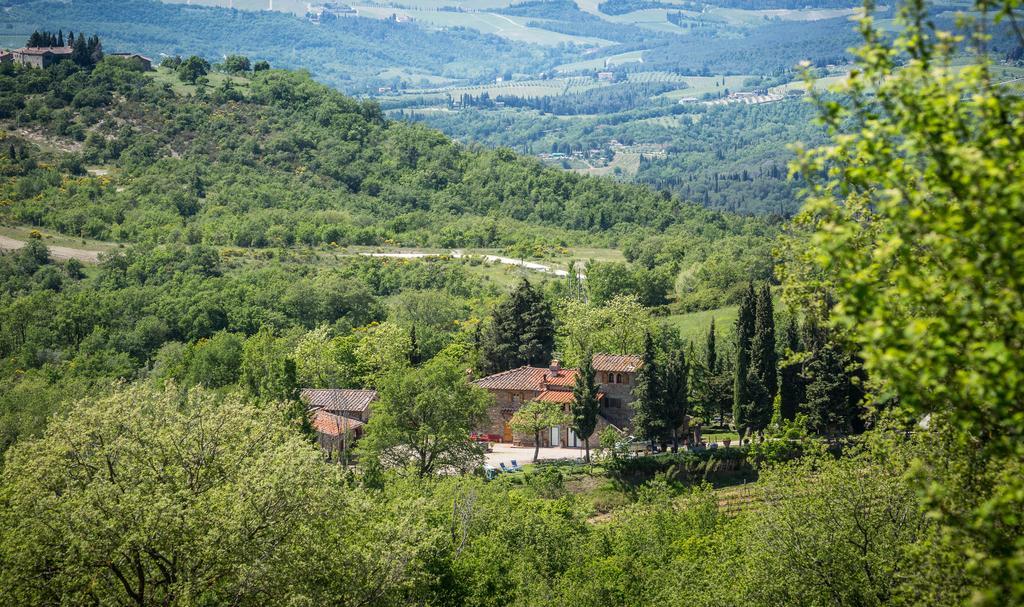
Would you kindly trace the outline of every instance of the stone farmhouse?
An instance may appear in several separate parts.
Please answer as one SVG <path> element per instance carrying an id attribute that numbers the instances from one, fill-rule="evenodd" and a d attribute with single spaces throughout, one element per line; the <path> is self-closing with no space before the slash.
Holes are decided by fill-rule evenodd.
<path id="1" fill-rule="evenodd" d="M 25 66 L 36 68 L 46 68 L 62 60 L 70 59 L 72 52 L 72 47 L 62 46 L 60 47 L 27 47 L 14 50 L 12 54 L 14 62 Z"/>
<path id="2" fill-rule="evenodd" d="M 347 450 L 355 441 L 362 437 L 365 425 L 369 420 L 371 404 L 377 400 L 379 396 L 375 390 L 359 389 L 302 389 L 300 397 L 307 407 L 313 428 L 316 433 L 318 443 L 330 457 L 334 454 Z"/>
<path id="3" fill-rule="evenodd" d="M 488 409 L 486 427 L 477 430 L 498 441 L 533 447 L 534 437 L 514 433 L 509 425 L 512 415 L 524 404 L 531 401 L 553 402 L 561 405 L 567 413 L 573 400 L 573 390 L 578 370 L 561 368 L 559 361 L 555 360 L 546 368 L 525 366 L 478 379 L 473 383 L 490 391 L 495 396 L 495 404 Z M 600 408 L 595 433 L 590 439 L 591 446 L 596 445 L 596 436 L 606 427 L 611 426 L 625 433 L 630 427 L 633 415 L 632 402 L 637 372 L 642 363 L 641 357 L 628 355 L 594 354 L 593 364 L 599 391 Z M 554 426 L 541 436 L 541 447 L 582 447 L 584 437 L 578 437 L 568 426 Z"/>

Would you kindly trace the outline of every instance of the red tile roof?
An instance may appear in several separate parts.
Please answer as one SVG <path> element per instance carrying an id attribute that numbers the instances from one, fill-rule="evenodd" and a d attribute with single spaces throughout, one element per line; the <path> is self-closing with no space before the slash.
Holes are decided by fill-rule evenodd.
<path id="1" fill-rule="evenodd" d="M 26 47 L 18 49 L 14 52 L 24 55 L 43 55 L 47 53 L 58 55 L 70 55 L 73 50 L 69 47 L 63 46 L 65 47 Z"/>
<path id="2" fill-rule="evenodd" d="M 562 369 L 556 374 L 546 367 L 536 367 L 524 366 L 481 378 L 473 382 L 478 386 L 492 390 L 503 390 L 544 391 L 545 385 L 558 386 L 574 386 L 576 375 L 576 369 Z"/>
<path id="3" fill-rule="evenodd" d="M 573 392 L 568 390 L 545 390 L 531 400 L 544 402 L 559 403 L 565 404 L 574 402 Z"/>
<path id="4" fill-rule="evenodd" d="M 642 357 L 631 355 L 593 354 L 593 366 L 595 371 L 608 372 L 636 372 L 642 364 Z"/>
<path id="5" fill-rule="evenodd" d="M 372 402 L 378 399 L 378 393 L 374 390 L 352 389 L 308 389 L 301 390 L 301 396 L 311 409 L 322 409 L 329 412 L 338 412 L 342 411 L 351 412 L 356 411 L 361 412 L 367 410 Z"/>
<path id="6" fill-rule="evenodd" d="M 316 431 L 322 434 L 333 436 L 340 436 L 346 432 L 351 432 L 355 433 L 365 424 L 360 421 L 333 414 L 323 410 L 316 410 L 312 416 L 311 424 Z"/>
<path id="7" fill-rule="evenodd" d="M 570 390 L 545 390 L 531 400 L 547 402 L 566 404 L 574 402 L 574 393 Z M 598 392 L 598 400 L 602 399 L 605 395 L 604 393 Z"/>

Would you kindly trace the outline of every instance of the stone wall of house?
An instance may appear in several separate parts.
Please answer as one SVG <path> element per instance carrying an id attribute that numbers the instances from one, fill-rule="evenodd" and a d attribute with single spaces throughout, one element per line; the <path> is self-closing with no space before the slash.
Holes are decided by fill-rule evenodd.
<path id="1" fill-rule="evenodd" d="M 597 372 L 597 382 L 601 391 L 605 393 L 607 397 L 619 400 L 625 405 L 627 405 L 635 400 L 632 392 L 635 386 L 636 378 L 636 373 L 623 373 L 617 374 L 622 377 L 623 383 L 612 383 L 609 379 L 611 373 Z"/>
<path id="2" fill-rule="evenodd" d="M 534 391 L 518 391 L 492 390 L 491 392 L 495 399 L 494 404 L 487 408 L 485 426 L 476 429 L 477 432 L 502 436 L 504 432 L 505 425 L 512 415 L 507 412 L 516 410 L 523 404 L 540 394 Z M 519 444 L 519 435 L 514 435 L 513 442 Z M 529 437 L 529 444 L 533 445 L 533 438 Z"/>

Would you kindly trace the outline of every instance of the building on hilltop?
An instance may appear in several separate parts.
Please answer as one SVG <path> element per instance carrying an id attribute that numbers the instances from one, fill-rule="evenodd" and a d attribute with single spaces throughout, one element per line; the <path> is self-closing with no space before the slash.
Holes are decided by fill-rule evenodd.
<path id="1" fill-rule="evenodd" d="M 46 68 L 62 60 L 70 59 L 73 51 L 72 47 L 64 46 L 58 47 L 25 47 L 14 50 L 12 54 L 14 62 L 26 66 L 36 68 Z"/>
<path id="2" fill-rule="evenodd" d="M 144 71 L 152 71 L 152 59 L 149 58 L 137 53 L 111 53 L 109 56 L 117 57 L 137 63 Z"/>
<path id="3" fill-rule="evenodd" d="M 573 401 L 573 392 L 578 370 L 561 368 L 559 361 L 555 360 L 546 368 L 525 366 L 480 378 L 473 383 L 490 391 L 495 396 L 495 404 L 488 409 L 486 427 L 477 429 L 480 433 L 490 435 L 499 441 L 533 447 L 534 437 L 514 433 L 509 424 L 512 415 L 527 402 L 536 401 L 559 403 L 567 413 Z M 640 357 L 629 355 L 594 354 L 593 361 L 600 405 L 597 428 L 589 440 L 592 446 L 597 444 L 597 435 L 606 427 L 611 426 L 625 433 L 630 427 L 633 415 L 631 404 L 634 399 L 632 394 L 637 372 L 642 362 Z M 541 436 L 541 447 L 582 447 L 584 437 L 578 437 L 568 426 L 554 426 Z"/>

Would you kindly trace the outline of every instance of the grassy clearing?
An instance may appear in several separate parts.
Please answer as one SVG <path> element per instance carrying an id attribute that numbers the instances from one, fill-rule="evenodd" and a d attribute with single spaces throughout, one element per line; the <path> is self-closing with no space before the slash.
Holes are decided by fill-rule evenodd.
<path id="1" fill-rule="evenodd" d="M 195 94 L 198 90 L 198 85 L 192 85 L 184 82 L 179 79 L 175 72 L 167 68 L 159 67 L 155 70 L 147 74 L 158 83 L 170 85 L 173 91 L 179 95 L 184 95 Z M 229 75 L 217 72 L 211 72 L 207 77 L 209 82 L 206 86 L 209 88 L 216 88 L 222 86 L 225 81 L 230 81 L 239 89 L 243 92 L 249 87 L 250 83 L 245 77 Z"/>
<path id="2" fill-rule="evenodd" d="M 585 163 L 583 167 L 573 167 L 573 170 L 580 173 L 597 176 L 610 176 L 618 178 L 624 178 L 636 175 L 639 170 L 640 164 L 640 154 L 628 152 L 616 152 L 611 162 L 606 166 L 591 166 Z"/>
<path id="3" fill-rule="evenodd" d="M 106 252 L 117 249 L 123 246 L 116 243 L 76 237 L 55 232 L 51 230 L 29 226 L 10 226 L 0 225 L 0 236 L 26 241 L 30 239 L 32 232 L 38 231 L 42 234 L 43 242 L 49 246 L 56 246 L 74 248 L 92 251 Z"/>
<path id="4" fill-rule="evenodd" d="M 676 100 L 683 97 L 700 97 L 706 94 L 724 94 L 727 88 L 730 92 L 741 90 L 744 82 L 752 76 L 746 75 L 737 75 L 733 76 L 689 76 L 682 79 L 688 87 L 667 92 L 658 97 Z"/>
<path id="5" fill-rule="evenodd" d="M 732 333 L 738 312 L 738 306 L 727 306 L 719 309 L 682 314 L 672 315 L 665 317 L 667 324 L 679 331 L 680 335 L 685 339 L 693 340 L 697 343 L 701 343 L 708 330 L 711 320 L 714 319 L 716 327 L 716 335 L 721 338 Z"/>

